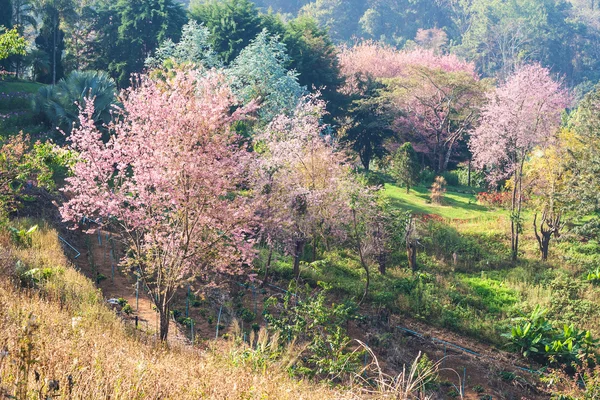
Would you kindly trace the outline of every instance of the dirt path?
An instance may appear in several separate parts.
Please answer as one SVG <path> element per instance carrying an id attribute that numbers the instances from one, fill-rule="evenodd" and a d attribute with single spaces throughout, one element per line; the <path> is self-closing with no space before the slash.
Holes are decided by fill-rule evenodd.
<path id="1" fill-rule="evenodd" d="M 138 299 L 136 302 L 136 280 L 133 275 L 128 275 L 118 267 L 112 256 L 111 245 L 105 232 L 89 235 L 81 234 L 81 240 L 79 240 L 81 256 L 74 260 L 75 265 L 87 276 L 94 280 L 94 271 L 107 278 L 101 280 L 98 285 L 106 300 L 113 298 L 124 298 L 135 311 L 129 316 L 122 316 L 133 324 L 137 315 L 138 319 L 138 328 L 146 332 L 155 335 L 158 330 L 158 313 L 154 311 L 152 301 L 140 282 Z M 172 320 L 169 329 L 169 342 L 189 342 L 188 338 L 180 329 L 177 323 Z M 114 248 L 118 260 L 119 249 L 115 241 Z M 91 247 L 91 252 L 87 249 Z"/>

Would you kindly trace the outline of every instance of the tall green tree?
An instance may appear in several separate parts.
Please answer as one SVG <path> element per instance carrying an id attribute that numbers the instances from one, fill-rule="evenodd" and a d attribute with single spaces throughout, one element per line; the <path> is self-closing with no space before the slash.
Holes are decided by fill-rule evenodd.
<path id="1" fill-rule="evenodd" d="M 568 154 L 567 160 L 571 171 L 564 196 L 568 200 L 571 210 L 580 216 L 592 216 L 596 217 L 586 223 L 586 230 L 600 236 L 600 86 L 593 91 L 586 95 L 577 108 L 570 116 L 568 124 L 570 130 L 574 133 L 574 137 L 569 143 L 565 144 Z"/>
<path id="2" fill-rule="evenodd" d="M 255 5 L 248 0 L 227 0 L 223 1 L 215 0 L 195 0 L 190 5 L 189 13 L 191 18 L 204 25 L 210 30 L 212 43 L 214 50 L 221 56 L 222 60 L 225 64 L 231 63 L 239 54 L 262 30 L 262 26 L 258 11 Z"/>
<path id="3" fill-rule="evenodd" d="M 10 0 L 0 0 L 0 10 L 4 10 L 0 14 L 0 26 L 4 26 L 6 28 L 11 28 L 12 26 L 12 1 Z"/>
<path id="4" fill-rule="evenodd" d="M 180 3 L 170 0 L 119 0 L 111 8 L 119 19 L 119 25 L 117 31 L 115 48 L 116 58 L 111 59 L 108 70 L 121 87 L 128 85 L 131 73 L 138 72 L 143 69 L 145 61 L 159 45 L 163 41 L 169 38 L 178 40 L 180 36 L 183 25 L 187 22 L 185 12 Z"/>
<path id="5" fill-rule="evenodd" d="M 67 0 L 46 0 L 40 4 L 39 13 L 42 19 L 42 26 L 35 40 L 36 45 L 39 49 L 47 54 L 50 61 L 50 67 L 46 74 L 39 75 L 39 81 L 43 83 L 49 83 L 54 84 L 65 75 L 62 63 L 62 54 L 65 48 L 64 39 L 64 32 L 61 28 L 61 21 L 64 17 L 63 11 L 68 10 L 69 5 Z"/>
<path id="6" fill-rule="evenodd" d="M 17 29 L 20 35 L 24 35 L 27 28 L 37 29 L 38 24 L 35 16 L 36 14 L 35 4 L 33 0 L 12 0 L 12 23 Z M 21 76 L 23 60 L 23 55 L 14 55 L 9 60 L 15 65 L 15 75 L 17 79 Z"/>
<path id="7" fill-rule="evenodd" d="M 360 91 L 361 95 L 353 100 L 349 109 L 349 116 L 342 129 L 341 140 L 349 145 L 359 156 L 361 162 L 365 170 L 369 171 L 371 161 L 376 158 L 381 158 L 388 153 L 384 145 L 386 141 L 394 136 L 394 132 L 392 128 L 393 117 L 388 102 L 379 94 L 384 85 L 370 78 L 366 78 L 361 84 L 362 87 Z"/>
<path id="8" fill-rule="evenodd" d="M 285 68 L 288 58 L 285 45 L 269 34 L 265 29 L 244 49 L 234 61 L 227 73 L 231 80 L 231 86 L 234 91 L 246 104 L 253 100 L 257 100 L 260 105 L 260 120 L 265 123 L 270 121 L 279 114 L 288 114 L 294 111 L 300 97 L 304 91 L 298 82 L 296 71 L 289 71 Z"/>
<path id="9" fill-rule="evenodd" d="M 394 153 L 392 159 L 392 166 L 391 173 L 395 180 L 406 187 L 406 192 L 410 193 L 410 188 L 415 186 L 418 182 L 419 178 L 420 166 L 417 153 L 415 151 L 411 143 L 407 142 L 398 148 Z"/>

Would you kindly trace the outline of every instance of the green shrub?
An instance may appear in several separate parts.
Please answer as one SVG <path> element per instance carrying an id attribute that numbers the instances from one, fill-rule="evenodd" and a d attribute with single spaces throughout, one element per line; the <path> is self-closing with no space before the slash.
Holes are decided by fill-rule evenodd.
<path id="1" fill-rule="evenodd" d="M 512 328 L 511 333 L 503 335 L 510 339 L 511 345 L 525 356 L 543 362 L 556 363 L 569 366 L 575 363 L 579 364 L 583 362 L 592 361 L 598 346 L 598 340 L 594 339 L 589 331 L 579 330 L 572 325 L 565 325 L 562 330 L 554 328 L 545 317 L 547 310 L 537 306 L 530 315 L 517 318 L 517 325 Z"/>
<path id="2" fill-rule="evenodd" d="M 459 186 L 459 177 L 456 171 L 448 171 L 446 172 L 441 175 L 445 178 L 447 185 L 452 186 Z"/>
<path id="3" fill-rule="evenodd" d="M 338 379 L 353 373 L 358 369 L 362 352 L 353 351 L 348 347 L 351 341 L 342 327 L 351 319 L 355 319 L 357 309 L 356 304 L 349 302 L 342 304 L 327 304 L 324 291 L 331 289 L 328 285 L 320 283 L 323 290 L 315 292 L 310 286 L 298 287 L 293 280 L 282 300 L 272 297 L 266 300 L 265 305 L 264 316 L 270 330 L 279 334 L 282 339 L 290 341 L 295 339 L 302 343 L 307 343 L 307 347 L 304 353 L 293 366 L 290 372 L 296 375 L 312 377 L 318 376 L 323 378 Z"/>
<path id="4" fill-rule="evenodd" d="M 126 314 L 127 315 L 131 315 L 134 311 L 130 304 L 125 304 L 122 309 L 122 312 Z"/>
<path id="5" fill-rule="evenodd" d="M 242 308 L 239 313 L 240 318 L 244 321 L 244 322 L 249 323 L 255 320 L 256 318 L 256 314 L 253 312 L 245 308 Z"/>
<path id="6" fill-rule="evenodd" d="M 10 235 L 11 240 L 16 246 L 26 248 L 31 247 L 32 243 L 32 235 L 38 230 L 38 225 L 34 225 L 28 229 L 20 229 L 13 227 L 8 228 Z"/>

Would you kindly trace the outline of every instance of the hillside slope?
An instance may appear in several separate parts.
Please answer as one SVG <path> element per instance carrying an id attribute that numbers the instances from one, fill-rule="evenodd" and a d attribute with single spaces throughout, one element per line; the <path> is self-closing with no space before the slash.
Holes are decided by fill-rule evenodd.
<path id="1" fill-rule="evenodd" d="M 69 265 L 64 255 L 56 231 L 45 227 L 32 234 L 30 247 L 15 248 L 6 234 L 0 236 L 0 357 L 0 398 L 44 398 L 48 396 L 64 398 L 157 399 L 266 399 L 336 399 L 350 397 L 323 387 L 292 380 L 285 374 L 265 368 L 260 372 L 254 372 L 236 360 L 230 351 L 232 343 L 220 342 L 213 348 L 201 351 L 184 346 L 175 346 L 168 349 L 156 346 L 147 338 L 126 324 L 103 304 L 102 296 L 90 281 Z M 14 272 L 16 262 L 21 288 L 10 277 Z"/>

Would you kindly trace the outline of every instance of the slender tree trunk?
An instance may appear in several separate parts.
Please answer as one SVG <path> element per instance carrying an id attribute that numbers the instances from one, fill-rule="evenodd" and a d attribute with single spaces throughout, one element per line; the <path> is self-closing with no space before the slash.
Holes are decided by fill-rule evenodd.
<path id="1" fill-rule="evenodd" d="M 169 329 L 170 319 L 170 308 L 165 296 L 159 300 L 159 304 L 160 304 L 158 308 L 159 312 L 159 337 L 162 343 L 167 341 Z"/>
<path id="2" fill-rule="evenodd" d="M 305 244 L 306 241 L 302 239 L 303 240 L 297 240 L 295 246 L 294 256 L 293 275 L 294 275 L 296 279 L 298 279 L 300 275 L 300 259 L 304 250 Z"/>
<path id="3" fill-rule="evenodd" d="M 517 261 L 518 257 L 519 238 L 521 227 L 521 222 L 520 220 L 522 208 L 522 178 L 523 174 L 524 158 L 520 163 L 519 167 L 514 174 L 514 184 L 511 211 L 511 245 L 512 261 Z"/>
<path id="4" fill-rule="evenodd" d="M 53 62 L 52 60 L 53 67 L 53 71 L 52 84 L 55 85 L 56 83 L 56 45 L 57 37 L 56 39 L 57 31 L 57 24 L 58 26 L 57 19 L 56 10 L 54 10 L 55 12 L 54 20 L 53 39 Z"/>
<path id="5" fill-rule="evenodd" d="M 352 208 L 353 223 L 354 227 L 354 231 L 357 248 L 362 268 L 365 270 L 366 276 L 366 282 L 364 292 L 362 297 L 358 304 L 360 305 L 365 300 L 367 296 L 369 291 L 370 281 L 370 273 L 368 265 L 364 257 L 362 246 L 362 244 L 358 230 L 356 215 L 356 210 Z"/>
<path id="6" fill-rule="evenodd" d="M 471 159 L 469 159 L 468 164 L 468 187 L 471 187 Z"/>
<path id="7" fill-rule="evenodd" d="M 382 250 L 380 252 L 378 257 L 379 271 L 382 275 L 385 275 L 386 273 L 387 260 L 387 256 L 386 252 Z"/>
<path id="8" fill-rule="evenodd" d="M 270 244 L 268 257 L 267 262 L 265 267 L 265 271 L 262 284 L 261 286 L 264 286 L 267 282 L 269 272 L 272 260 L 273 250 L 273 246 L 274 245 Z"/>
<path id="9" fill-rule="evenodd" d="M 412 241 L 407 241 L 407 254 L 409 266 L 412 272 L 416 272 L 417 268 L 417 260 L 416 262 L 417 251 L 416 244 Z"/>

